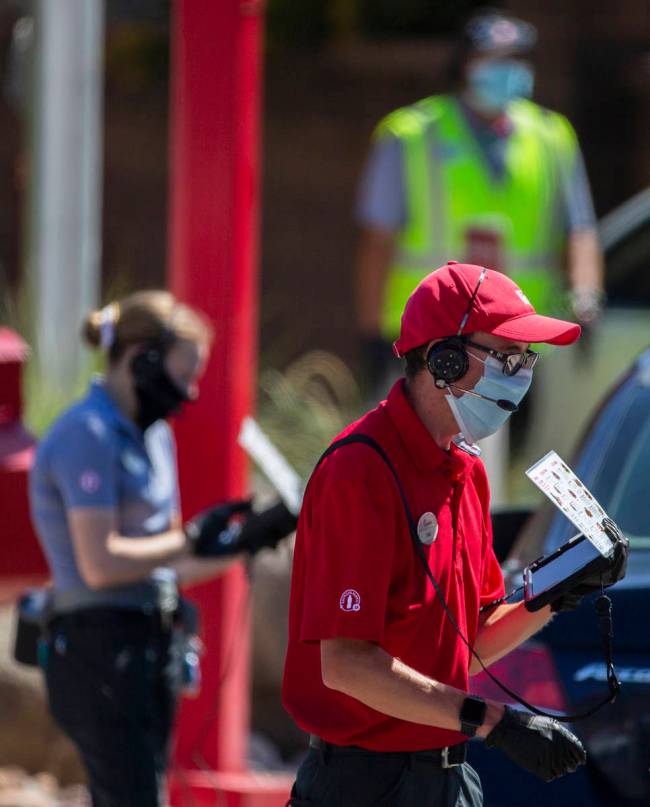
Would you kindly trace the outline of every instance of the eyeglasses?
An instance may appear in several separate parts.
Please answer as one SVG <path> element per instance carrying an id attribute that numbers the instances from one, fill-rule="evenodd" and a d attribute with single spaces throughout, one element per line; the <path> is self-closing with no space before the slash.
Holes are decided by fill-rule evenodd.
<path id="1" fill-rule="evenodd" d="M 539 357 L 538 353 L 530 349 L 520 353 L 504 353 L 481 345 L 466 338 L 463 338 L 464 343 L 481 351 L 493 357 L 503 364 L 503 373 L 508 376 L 513 376 L 521 369 L 533 369 Z"/>

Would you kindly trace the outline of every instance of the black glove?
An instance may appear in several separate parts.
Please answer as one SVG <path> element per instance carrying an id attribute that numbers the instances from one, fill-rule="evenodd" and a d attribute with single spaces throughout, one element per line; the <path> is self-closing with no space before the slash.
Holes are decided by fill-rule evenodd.
<path id="1" fill-rule="evenodd" d="M 616 543 L 612 566 L 605 572 L 598 576 L 598 583 L 605 587 L 609 587 L 623 578 L 626 574 L 629 551 L 629 541 L 612 520 L 606 517 L 602 522 L 602 526 L 607 535 Z M 586 584 L 595 584 L 596 580 L 587 579 Z"/>
<path id="2" fill-rule="evenodd" d="M 262 548 L 275 548 L 280 541 L 295 530 L 297 525 L 297 517 L 289 511 L 282 501 L 274 506 L 259 513 L 252 513 L 242 525 L 240 536 L 240 544 L 243 549 L 253 555 Z"/>
<path id="3" fill-rule="evenodd" d="M 612 564 L 606 571 L 583 580 L 573 589 L 551 603 L 551 611 L 556 612 L 574 610 L 578 605 L 583 596 L 599 591 L 614 584 L 625 576 L 629 551 L 629 542 L 611 519 L 606 518 L 601 522 L 605 532 L 616 544 Z"/>
<path id="4" fill-rule="evenodd" d="M 260 513 L 252 513 L 250 499 L 225 503 L 204 511 L 196 516 L 184 526 L 185 532 L 192 545 L 193 554 L 202 557 L 224 557 L 246 552 L 252 555 L 264 547 L 275 547 L 279 541 L 295 529 L 297 521 L 282 502 Z"/>
<path id="5" fill-rule="evenodd" d="M 239 546 L 239 536 L 241 532 L 241 518 L 248 518 L 251 512 L 251 499 L 245 499 L 226 502 L 201 512 L 184 525 L 184 531 L 191 545 L 192 554 L 205 557 L 216 557 L 237 554 L 242 551 Z"/>
<path id="6" fill-rule="evenodd" d="M 585 593 L 578 593 L 574 590 L 559 597 L 555 600 L 551 602 L 551 612 L 555 613 L 575 610 L 580 603 Z"/>
<path id="7" fill-rule="evenodd" d="M 486 737 L 485 741 L 487 748 L 498 748 L 512 761 L 524 769 L 546 781 L 550 781 L 569 772 L 575 771 L 578 766 L 586 762 L 586 753 L 580 741 L 564 726 L 552 718 L 536 716 L 530 713 L 512 709 L 506 705 L 504 716 Z"/>

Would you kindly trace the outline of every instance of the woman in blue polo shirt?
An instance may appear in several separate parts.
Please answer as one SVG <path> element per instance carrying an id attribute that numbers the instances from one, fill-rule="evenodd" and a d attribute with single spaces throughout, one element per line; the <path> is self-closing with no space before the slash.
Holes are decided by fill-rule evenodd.
<path id="1" fill-rule="evenodd" d="M 77 745 L 88 773 L 94 807 L 157 807 L 164 803 L 163 786 L 169 740 L 183 669 L 177 577 L 187 583 L 222 573 L 241 553 L 272 545 L 293 530 L 294 518 L 280 505 L 253 516 L 248 502 L 232 502 L 210 509 L 183 527 L 180 520 L 174 438 L 165 419 L 197 396 L 197 386 L 211 343 L 211 327 L 200 314 L 163 291 L 139 292 L 89 315 L 82 331 L 87 342 L 107 353 L 106 377 L 93 381 L 85 398 L 63 413 L 40 443 L 29 483 L 33 519 L 53 576 L 52 617 L 49 623 L 46 678 L 50 709 L 56 721 Z"/>

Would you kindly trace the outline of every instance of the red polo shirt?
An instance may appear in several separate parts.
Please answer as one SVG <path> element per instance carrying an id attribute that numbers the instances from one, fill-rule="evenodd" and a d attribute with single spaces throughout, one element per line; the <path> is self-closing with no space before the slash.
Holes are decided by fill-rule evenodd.
<path id="1" fill-rule="evenodd" d="M 469 653 L 448 619 L 412 545 L 403 508 L 392 474 L 378 454 L 366 445 L 354 444 L 341 447 L 321 464 L 308 485 L 297 529 L 289 618 L 289 637 L 283 685 L 283 704 L 301 728 L 335 744 L 360 746 L 377 751 L 427 750 L 463 741 L 461 733 L 389 717 L 342 693 L 327 688 L 322 682 L 319 640 L 341 637 L 371 641 L 419 672 L 462 690 L 468 690 Z M 433 573 L 461 630 L 472 643 L 477 631 L 480 605 L 503 595 L 503 580 L 492 546 L 487 475 L 481 461 L 453 444 L 448 453 L 437 446 L 405 397 L 403 381 L 397 381 L 386 400 L 340 434 L 362 433 L 374 437 L 390 457 L 400 478 L 416 522 L 439 528 L 433 544 L 424 547 Z"/>

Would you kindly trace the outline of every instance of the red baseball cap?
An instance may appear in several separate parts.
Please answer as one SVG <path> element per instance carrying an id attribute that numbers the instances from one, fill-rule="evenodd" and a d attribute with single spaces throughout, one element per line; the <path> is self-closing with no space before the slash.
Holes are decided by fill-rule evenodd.
<path id="1" fill-rule="evenodd" d="M 503 273 L 480 266 L 449 261 L 447 265 L 436 270 L 423 279 L 409 297 L 402 316 L 400 336 L 392 347 L 399 358 L 410 350 L 433 340 L 457 335 L 461 327 L 464 334 L 481 331 L 521 342 L 566 345 L 576 342 L 582 330 L 578 324 L 538 314 L 519 287 Z M 478 283 L 484 271 L 483 280 Z"/>

